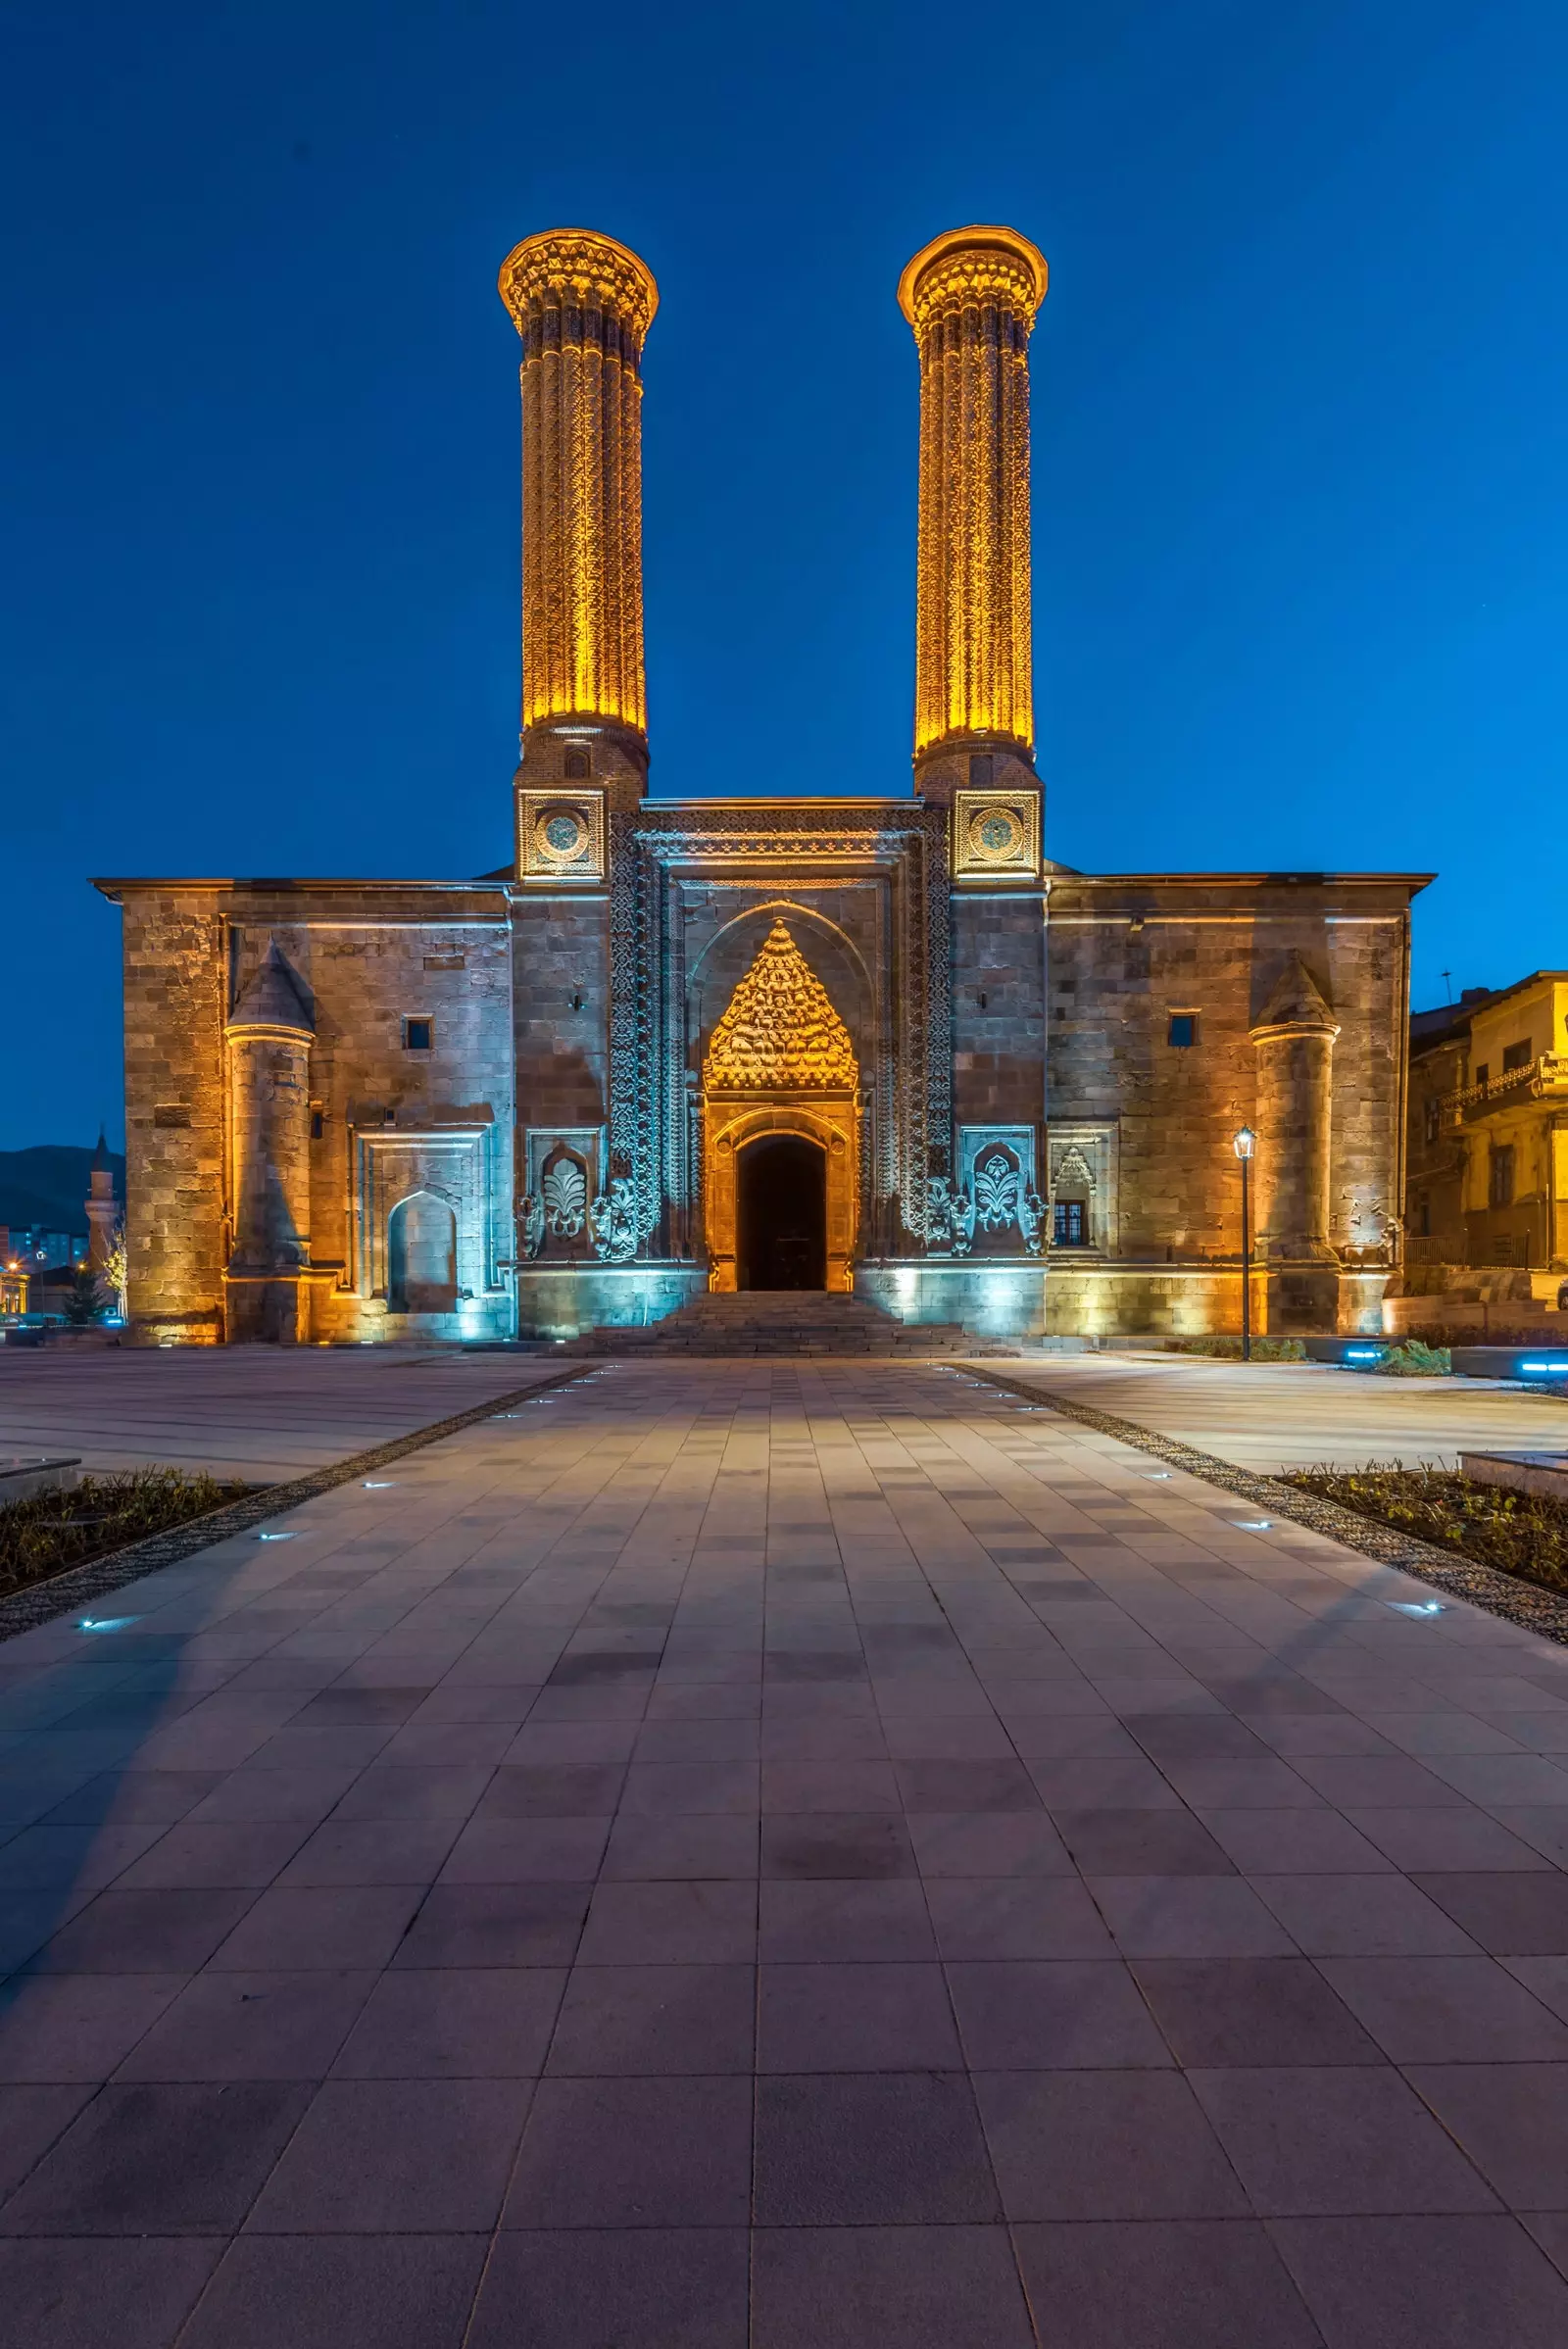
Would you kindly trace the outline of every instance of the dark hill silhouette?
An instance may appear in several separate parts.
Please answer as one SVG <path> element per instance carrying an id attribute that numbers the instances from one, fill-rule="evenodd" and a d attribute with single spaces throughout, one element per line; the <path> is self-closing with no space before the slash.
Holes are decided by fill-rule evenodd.
<path id="1" fill-rule="evenodd" d="M 83 1204 L 88 1194 L 90 1170 L 94 1152 L 91 1146 L 44 1145 L 14 1151 L 0 1151 L 0 1222 L 11 1226 L 43 1225 L 56 1230 L 78 1234 L 87 1228 Z M 123 1200 L 125 1173 L 124 1156 L 109 1152 L 117 1196 Z"/>

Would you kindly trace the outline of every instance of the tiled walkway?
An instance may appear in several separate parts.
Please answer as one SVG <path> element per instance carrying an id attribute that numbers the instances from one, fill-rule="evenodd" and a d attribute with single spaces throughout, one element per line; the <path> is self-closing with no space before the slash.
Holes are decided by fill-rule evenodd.
<path id="1" fill-rule="evenodd" d="M 74 1352 L 63 1344 L 40 1351 L 0 1347 L 0 1454 L 63 1453 L 80 1457 L 89 1469 L 109 1471 L 153 1462 L 256 1483 L 287 1482 L 556 1374 L 561 1365 L 553 1356 L 495 1351 L 244 1346 L 212 1351 L 198 1348 L 108 1348 Z"/>
<path id="2" fill-rule="evenodd" d="M 1415 1381 L 1311 1365 L 1227 1362 L 1130 1352 L 1035 1357 L 999 1365 L 1009 1376 L 1177 1439 L 1242 1466 L 1265 1473 L 1325 1462 L 1355 1467 L 1370 1459 L 1455 1464 L 1458 1449 L 1520 1448 L 1568 1452 L 1568 1398 L 1462 1377 Z"/>
<path id="3" fill-rule="evenodd" d="M 255 1536 L 121 1592 L 118 1631 L 60 1624 L 0 1648 L 0 2341 L 8 2349 L 1562 2349 L 1568 2303 L 1568 1654 L 1467 1608 L 1405 1615 L 1428 1591 L 1296 1526 L 1243 1527 L 1237 1502 L 1110 1441 L 938 1368 L 732 1363 L 613 1370 L 407 1459 L 375 1490 L 347 1486 Z"/>

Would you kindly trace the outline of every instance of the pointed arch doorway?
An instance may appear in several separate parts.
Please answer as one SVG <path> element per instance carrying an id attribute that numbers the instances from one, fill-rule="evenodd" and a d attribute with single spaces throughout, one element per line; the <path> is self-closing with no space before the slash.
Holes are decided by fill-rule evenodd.
<path id="1" fill-rule="evenodd" d="M 704 1202 L 711 1291 L 768 1286 L 851 1291 L 858 1225 L 859 1102 L 858 1069 L 849 1032 L 784 922 L 776 920 L 713 1031 L 703 1070 Z"/>

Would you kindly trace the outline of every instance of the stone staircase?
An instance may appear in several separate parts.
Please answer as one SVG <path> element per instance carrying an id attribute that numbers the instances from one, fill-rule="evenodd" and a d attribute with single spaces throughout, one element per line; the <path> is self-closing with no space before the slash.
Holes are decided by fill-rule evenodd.
<path id="1" fill-rule="evenodd" d="M 961 1325 L 906 1325 L 859 1297 L 807 1291 L 752 1291 L 701 1295 L 663 1319 L 644 1327 L 599 1327 L 553 1350 L 556 1354 L 628 1357 L 798 1356 L 864 1356 L 924 1359 L 1012 1349 L 992 1347 L 966 1338 Z"/>

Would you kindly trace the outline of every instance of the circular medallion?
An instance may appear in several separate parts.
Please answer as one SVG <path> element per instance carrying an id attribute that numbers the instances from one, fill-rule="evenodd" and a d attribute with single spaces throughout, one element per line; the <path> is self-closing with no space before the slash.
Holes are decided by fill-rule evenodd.
<path id="1" fill-rule="evenodd" d="M 567 808 L 555 808 L 542 813 L 535 826 L 534 836 L 537 852 L 552 864 L 563 865 L 577 860 L 583 854 L 588 844 L 588 825 L 580 812 Z"/>
<path id="2" fill-rule="evenodd" d="M 1019 816 L 1011 809 L 994 807 L 976 812 L 968 827 L 970 853 L 984 862 L 997 863 L 1016 858 L 1024 852 L 1025 828 Z"/>

